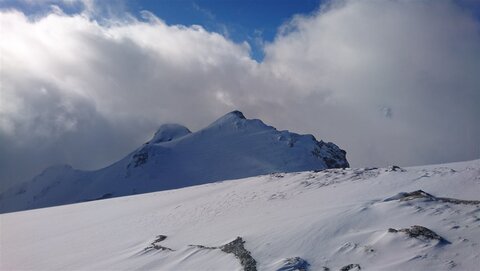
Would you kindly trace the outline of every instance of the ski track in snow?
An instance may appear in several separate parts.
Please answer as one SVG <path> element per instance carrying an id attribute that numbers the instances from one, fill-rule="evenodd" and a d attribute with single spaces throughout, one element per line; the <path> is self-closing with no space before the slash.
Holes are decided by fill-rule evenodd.
<path id="1" fill-rule="evenodd" d="M 255 261 L 257 270 L 344 270 L 414 270 L 480 270 L 480 204 L 460 204 L 422 197 L 402 199 L 399 193 L 421 190 L 434 196 L 466 200 L 480 200 L 480 159 L 468 162 L 408 168 L 391 167 L 387 168 L 330 169 L 318 172 L 278 173 L 237 180 L 226 181 L 160 192 L 88 202 L 0 215 L 0 270 L 129 270 L 133 269 L 178 270 L 244 270 L 237 255 L 249 252 Z M 408 229 L 415 225 L 424 226 L 448 242 L 408 235 Z M 226 253 L 219 248 L 237 239 L 242 238 L 245 252 Z"/>

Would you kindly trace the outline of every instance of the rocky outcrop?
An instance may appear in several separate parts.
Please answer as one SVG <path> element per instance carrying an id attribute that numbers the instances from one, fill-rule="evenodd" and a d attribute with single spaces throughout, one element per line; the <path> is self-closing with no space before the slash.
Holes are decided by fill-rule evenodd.
<path id="1" fill-rule="evenodd" d="M 173 249 L 160 245 L 159 243 L 163 241 L 168 237 L 164 235 L 158 235 L 154 241 L 150 243 L 150 245 L 145 248 L 144 251 L 145 252 L 151 251 L 153 250 L 170 251 L 174 251 Z"/>
<path id="2" fill-rule="evenodd" d="M 397 230 L 392 228 L 388 229 L 388 232 L 392 233 L 403 232 L 401 233 L 406 233 L 409 237 L 428 241 L 431 240 L 436 240 L 442 243 L 449 243 L 448 241 L 433 231 L 425 227 L 417 225 L 415 225 L 408 228 L 406 228 Z"/>
<path id="3" fill-rule="evenodd" d="M 214 247 L 201 245 L 188 245 L 200 249 L 219 249 L 226 253 L 232 254 L 239 260 L 242 267 L 244 271 L 256 271 L 256 264 L 257 266 L 256 260 L 252 257 L 250 252 L 244 246 L 245 241 L 241 237 L 237 237 L 236 239 L 224 245 L 218 247 Z"/>
<path id="4" fill-rule="evenodd" d="M 356 270 L 361 270 L 361 268 L 359 264 L 350 264 L 345 266 L 344 266 L 339 270 L 342 271 L 346 271 L 353 270 L 358 271 Z"/>
<path id="5" fill-rule="evenodd" d="M 437 197 L 422 190 L 415 190 L 417 191 L 409 192 L 403 192 L 393 197 L 386 199 L 385 201 L 393 200 L 408 201 L 421 198 L 429 201 L 433 201 L 449 203 L 455 204 L 478 205 L 480 205 L 480 201 L 478 200 L 466 200 L 444 197 Z"/>
<path id="6" fill-rule="evenodd" d="M 321 159 L 323 159 L 328 168 L 348 168 L 349 164 L 346 158 L 346 151 L 342 150 L 336 145 L 330 142 L 326 143 L 322 141 L 318 141 L 316 145 L 317 145 L 312 152 L 313 155 Z"/>
<path id="7" fill-rule="evenodd" d="M 310 264 L 305 260 L 299 257 L 292 257 L 294 258 L 289 258 L 285 259 L 281 267 L 276 270 L 277 271 L 307 271 Z"/>
<path id="8" fill-rule="evenodd" d="M 245 241 L 240 237 L 237 237 L 236 239 L 231 242 L 220 247 L 221 250 L 226 253 L 230 253 L 234 255 L 235 255 L 235 257 L 239 259 L 244 271 L 256 271 L 256 261 L 251 255 L 250 251 L 246 250 L 244 246 Z"/>

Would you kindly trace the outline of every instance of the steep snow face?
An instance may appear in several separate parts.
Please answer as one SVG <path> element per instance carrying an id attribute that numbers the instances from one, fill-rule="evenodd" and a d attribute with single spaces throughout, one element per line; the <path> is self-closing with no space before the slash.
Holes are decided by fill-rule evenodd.
<path id="1" fill-rule="evenodd" d="M 123 159 L 106 168 L 95 171 L 82 171 L 67 167 L 61 167 L 56 170 L 48 170 L 30 182 L 13 188 L 0 196 L 0 211 L 4 212 L 59 205 L 64 204 L 171 189 L 223 180 L 240 178 L 278 172 L 292 172 L 310 170 L 322 170 L 328 168 L 343 168 L 349 166 L 346 157 L 346 153 L 334 144 L 316 140 L 313 135 L 301 135 L 287 131 L 279 131 L 257 119 L 247 119 L 239 110 L 227 114 L 200 131 L 192 133 L 185 127 L 177 124 L 162 125 L 153 138 Z"/>
<path id="2" fill-rule="evenodd" d="M 480 270 L 480 160 L 459 163 L 411 168 L 379 168 L 329 169 L 318 172 L 280 173 L 146 194 L 0 215 L 0 270 L 268 270 Z"/>

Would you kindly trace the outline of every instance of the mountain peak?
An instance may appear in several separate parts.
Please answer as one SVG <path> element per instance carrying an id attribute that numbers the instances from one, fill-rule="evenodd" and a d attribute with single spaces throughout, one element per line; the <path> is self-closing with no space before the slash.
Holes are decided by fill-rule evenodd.
<path id="1" fill-rule="evenodd" d="M 215 121 L 208 126 L 207 129 L 216 128 L 221 128 L 219 127 L 227 128 L 227 127 L 236 129 L 241 128 L 251 127 L 262 128 L 269 127 L 261 121 L 257 119 L 247 119 L 242 112 L 236 110 L 226 114 Z"/>
<path id="2" fill-rule="evenodd" d="M 237 110 L 235 110 L 226 114 L 215 121 L 214 123 L 221 122 L 229 122 L 239 120 L 246 120 L 246 118 L 242 112 Z"/>
<path id="3" fill-rule="evenodd" d="M 229 115 L 231 115 L 241 119 L 246 119 L 244 115 L 241 111 L 235 110 L 234 111 L 227 113 L 226 116 Z"/>
<path id="4" fill-rule="evenodd" d="M 153 137 L 149 142 L 153 144 L 154 144 L 171 141 L 182 137 L 186 135 L 191 133 L 191 131 L 186 127 L 182 125 L 174 123 L 168 123 L 160 126 L 156 133 L 155 133 Z"/>

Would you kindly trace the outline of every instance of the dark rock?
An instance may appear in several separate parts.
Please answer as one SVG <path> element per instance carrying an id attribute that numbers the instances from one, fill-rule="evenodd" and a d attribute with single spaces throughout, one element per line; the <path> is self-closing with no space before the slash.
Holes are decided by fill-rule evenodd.
<path id="1" fill-rule="evenodd" d="M 276 270 L 279 271 L 307 271 L 310 264 L 305 260 L 299 257 L 293 257 L 295 258 L 291 258 L 285 259 L 283 266 Z"/>
<path id="2" fill-rule="evenodd" d="M 463 200 L 451 198 L 438 197 L 437 200 L 444 202 L 455 204 L 476 205 L 480 205 L 480 200 Z"/>
<path id="3" fill-rule="evenodd" d="M 444 239 L 433 231 L 425 227 L 417 225 L 415 225 L 410 227 L 410 229 L 402 229 L 398 231 L 402 232 L 406 232 L 409 236 L 414 238 L 423 237 L 427 239 L 439 240 L 443 240 Z"/>
<path id="4" fill-rule="evenodd" d="M 422 190 L 417 190 L 412 192 L 406 193 L 402 193 L 401 198 L 400 200 L 405 201 L 411 200 L 419 198 L 423 198 L 431 200 L 435 200 L 436 199 L 435 196 L 432 195 Z"/>
<path id="5" fill-rule="evenodd" d="M 147 251 L 155 250 L 168 251 L 174 251 L 173 249 L 159 245 L 160 242 L 164 241 L 167 237 L 168 236 L 162 235 L 158 235 L 154 241 L 149 246 L 144 249 L 145 253 Z"/>
<path id="6" fill-rule="evenodd" d="M 341 268 L 340 271 L 358 270 L 361 270 L 361 268 L 359 264 L 351 264 L 347 265 Z"/>
<path id="7" fill-rule="evenodd" d="M 212 247 L 200 245 L 188 245 L 191 247 L 195 247 L 201 249 L 210 249 L 208 250 L 213 249 L 218 249 L 218 247 Z"/>
<path id="8" fill-rule="evenodd" d="M 422 198 L 432 201 L 447 202 L 447 203 L 458 204 L 475 205 L 479 205 L 480 204 L 480 200 L 464 200 L 452 198 L 441 197 L 437 197 L 430 194 L 422 190 L 418 190 L 408 193 L 401 193 L 400 201 L 404 201 L 413 200 L 413 199 Z"/>
<path id="9" fill-rule="evenodd" d="M 433 231 L 425 227 L 417 225 L 414 225 L 409 228 L 399 229 L 400 230 L 392 229 L 393 228 L 388 229 L 388 232 L 393 233 L 401 232 L 406 233 L 409 237 L 414 238 L 426 240 L 436 240 L 442 243 L 451 243 Z"/>
<path id="10" fill-rule="evenodd" d="M 346 151 L 342 150 L 336 145 L 330 142 L 326 143 L 321 140 L 317 142 L 315 147 L 311 154 L 314 156 L 323 159 L 328 168 L 348 168 L 349 164 L 346 158 Z"/>
<path id="11" fill-rule="evenodd" d="M 148 156 L 149 158 L 148 151 L 145 149 L 140 150 L 140 151 L 133 155 L 132 159 L 134 164 L 134 167 L 136 167 L 140 166 L 144 164 L 148 161 Z"/>
<path id="12" fill-rule="evenodd" d="M 188 245 L 194 247 L 201 249 L 219 249 L 226 253 L 234 254 L 237 259 L 239 259 L 244 271 L 256 271 L 256 260 L 252 257 L 250 252 L 245 249 L 244 245 L 245 241 L 241 237 L 237 237 L 236 239 L 229 243 L 218 247 L 212 247 L 200 245 Z M 288 268 L 284 270 L 289 270 Z"/>
<path id="13" fill-rule="evenodd" d="M 240 237 L 238 237 L 233 241 L 220 247 L 221 250 L 226 253 L 230 253 L 235 255 L 235 257 L 239 259 L 244 271 L 256 271 L 256 262 L 249 251 L 245 249 L 244 245 L 245 241 Z"/>
<path id="14" fill-rule="evenodd" d="M 388 166 L 387 171 L 392 172 L 392 171 L 395 172 L 405 172 L 406 170 L 398 166 L 394 165 L 393 165 L 389 167 Z"/>
<path id="15" fill-rule="evenodd" d="M 164 241 L 167 237 L 168 236 L 162 235 L 158 235 L 154 242 L 160 242 Z"/>
<path id="16" fill-rule="evenodd" d="M 237 110 L 235 110 L 229 113 L 230 114 L 235 115 L 237 117 L 241 119 L 246 119 L 246 118 L 242 112 Z"/>
<path id="17" fill-rule="evenodd" d="M 112 193 L 105 193 L 107 194 L 103 194 L 102 196 L 96 198 L 88 199 L 87 199 L 80 202 L 86 202 L 98 200 L 108 199 L 114 196 L 113 195 Z"/>

